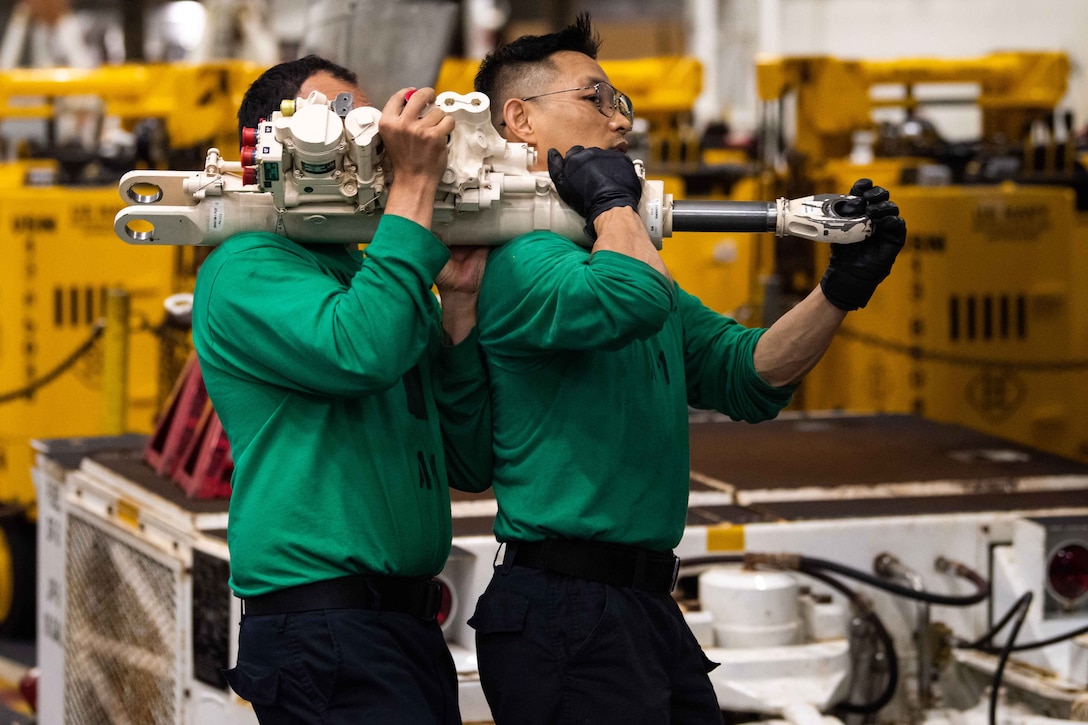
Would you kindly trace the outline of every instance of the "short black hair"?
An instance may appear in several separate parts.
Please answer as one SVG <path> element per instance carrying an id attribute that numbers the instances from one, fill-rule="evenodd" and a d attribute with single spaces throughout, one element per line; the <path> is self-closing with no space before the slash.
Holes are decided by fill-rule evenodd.
<path id="1" fill-rule="evenodd" d="M 575 22 L 558 32 L 539 36 L 525 35 L 498 47 L 484 58 L 474 79 L 474 89 L 488 96 L 491 103 L 492 119 L 497 127 L 501 121 L 502 107 L 506 100 L 514 95 L 522 95 L 525 88 L 542 65 L 551 68 L 550 57 L 559 51 L 575 51 L 596 59 L 601 43 L 600 38 L 592 29 L 590 13 L 582 12 L 576 18 Z"/>
<path id="2" fill-rule="evenodd" d="M 260 121 L 270 117 L 283 100 L 294 99 L 307 79 L 314 74 L 323 71 L 346 83 L 359 86 L 356 73 L 338 64 L 319 56 L 311 54 L 301 58 L 281 63 L 266 70 L 251 84 L 244 95 L 237 114 L 239 139 L 244 128 L 257 126 Z"/>

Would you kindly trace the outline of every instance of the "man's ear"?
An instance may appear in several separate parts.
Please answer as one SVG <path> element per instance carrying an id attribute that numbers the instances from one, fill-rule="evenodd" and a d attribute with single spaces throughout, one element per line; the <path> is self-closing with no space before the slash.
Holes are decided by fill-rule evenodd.
<path id="1" fill-rule="evenodd" d="M 505 126 L 505 138 L 511 142 L 533 143 L 535 138 L 530 108 L 525 102 L 518 98 L 508 98 L 503 106 L 503 119 Z"/>

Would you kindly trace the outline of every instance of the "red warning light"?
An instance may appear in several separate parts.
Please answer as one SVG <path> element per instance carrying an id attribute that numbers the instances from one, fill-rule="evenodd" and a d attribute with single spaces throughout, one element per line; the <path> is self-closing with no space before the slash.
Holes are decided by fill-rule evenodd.
<path id="1" fill-rule="evenodd" d="M 1048 581 L 1051 591 L 1056 595 L 1071 602 L 1079 599 L 1088 592 L 1088 548 L 1078 544 L 1069 544 L 1058 549 L 1051 554 L 1048 565 L 1047 573 Z"/>

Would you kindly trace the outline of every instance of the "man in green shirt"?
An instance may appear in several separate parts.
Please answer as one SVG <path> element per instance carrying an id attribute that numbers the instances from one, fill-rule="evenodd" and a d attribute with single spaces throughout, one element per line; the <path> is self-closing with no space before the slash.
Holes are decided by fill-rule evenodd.
<path id="1" fill-rule="evenodd" d="M 225 674 L 234 691 L 251 702 L 261 723 L 459 723 L 456 672 L 436 618 L 439 590 L 431 577 L 442 569 L 452 546 L 449 485 L 479 491 L 490 485 L 489 390 L 476 330 L 476 302 L 487 250 L 463 248 L 451 251 L 428 231 L 438 182 L 445 168 L 452 119 L 432 107 L 435 91 L 426 87 L 411 94 L 404 88 L 386 103 L 379 123 L 386 153 L 397 174 L 381 222 L 364 256 L 353 244 L 301 244 L 270 233 L 242 233 L 223 242 L 201 266 L 194 295 L 193 334 L 205 383 L 230 441 L 235 460 L 228 526 L 232 589 L 243 601 L 237 666 Z M 272 67 L 250 87 L 239 112 L 239 128 L 252 127 L 288 99 L 318 90 L 331 99 L 350 92 L 357 107 L 368 102 L 352 71 L 312 56 Z M 430 289 L 439 287 L 441 307 Z"/>
<path id="2" fill-rule="evenodd" d="M 494 530 L 505 551 L 473 615 L 481 682 L 497 723 L 721 723 L 721 716 L 707 672 L 712 669 L 671 597 L 677 562 L 672 552 L 684 531 L 689 487 L 688 406 L 712 409 L 751 423 L 773 418 L 789 401 L 794 388 L 824 353 L 848 311 L 864 306 L 890 268 L 905 239 L 905 226 L 887 192 L 863 180 L 851 190 L 874 221 L 875 233 L 863 243 L 836 246 L 821 285 L 768 329 L 749 329 L 709 309 L 674 283 L 636 211 L 642 187 L 625 152 L 633 115 L 630 100 L 613 87 L 596 59 L 598 45 L 587 17 L 552 35 L 523 37 L 495 50 L 483 61 L 474 85 L 490 98 L 494 122 L 508 141 L 530 143 L 539 153 L 536 170 L 548 169 L 562 199 L 584 216 L 591 249 L 549 232 L 528 233 L 492 251 L 481 287 L 479 329 L 492 380 L 495 494 L 499 505 Z"/>

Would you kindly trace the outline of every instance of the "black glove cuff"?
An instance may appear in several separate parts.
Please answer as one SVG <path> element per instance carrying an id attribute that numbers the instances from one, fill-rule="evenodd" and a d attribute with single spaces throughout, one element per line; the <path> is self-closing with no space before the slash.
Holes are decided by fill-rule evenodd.
<path id="1" fill-rule="evenodd" d="M 878 283 L 862 280 L 851 276 L 836 272 L 829 268 L 819 283 L 825 296 L 835 307 L 847 311 L 851 311 L 864 308 L 875 292 Z"/>
<path id="2" fill-rule="evenodd" d="M 601 200 L 590 209 L 586 215 L 585 232 L 589 240 L 596 240 L 597 236 L 595 228 L 595 221 L 598 216 L 604 212 L 614 208 L 626 206 L 638 211 L 638 204 L 636 200 L 626 196 L 617 196 L 611 199 Z"/>

